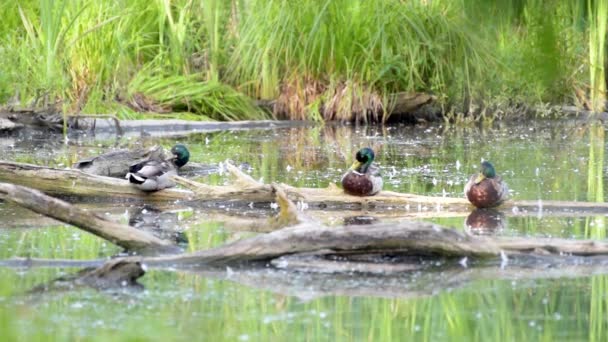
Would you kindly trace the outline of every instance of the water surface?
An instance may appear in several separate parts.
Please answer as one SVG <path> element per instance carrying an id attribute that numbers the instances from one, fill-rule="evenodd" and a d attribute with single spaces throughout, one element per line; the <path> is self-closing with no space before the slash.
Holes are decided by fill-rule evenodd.
<path id="1" fill-rule="evenodd" d="M 444 274 L 431 284 L 419 280 L 426 274 L 406 274 L 389 277 L 355 274 L 325 275 L 280 271 L 269 268 L 202 271 L 150 270 L 142 279 L 144 290 L 120 290 L 101 292 L 89 289 L 29 295 L 26 290 L 76 270 L 63 268 L 0 268 L 0 330 L 5 340 L 135 340 L 191 340 L 195 339 L 256 340 L 511 340 L 605 340 L 608 280 L 605 275 L 577 275 L 546 279 L 496 279 L 480 276 L 476 281 L 458 281 L 458 274 Z M 605 128 L 576 122 L 538 121 L 473 128 L 448 128 L 441 126 L 407 126 L 367 127 L 333 126 L 205 133 L 163 139 L 150 137 L 97 139 L 92 135 L 51 138 L 33 135 L 0 139 L 1 158 L 64 168 L 81 158 L 116 148 L 143 145 L 185 143 L 191 149 L 193 161 L 215 165 L 227 159 L 244 165 L 252 176 L 265 182 L 284 182 L 295 186 L 322 187 L 338 181 L 358 148 L 371 145 L 377 152 L 377 160 L 383 171 L 385 189 L 437 196 L 462 196 L 463 185 L 484 158 L 491 161 L 508 182 L 514 199 L 580 201 L 604 201 L 604 173 Z M 189 207 L 181 204 L 157 206 L 134 203 L 126 205 L 109 203 L 79 204 L 115 219 L 163 235 L 190 250 L 204 249 L 256 234 L 241 227 L 262 224 L 274 212 L 268 205 L 243 208 L 224 206 L 217 208 Z M 58 259 L 94 259 L 120 254 L 120 249 L 100 239 L 63 224 L 0 202 L 0 258 L 27 257 Z M 542 210 L 532 215 L 499 214 L 499 227 L 482 233 L 515 236 L 551 236 L 601 239 L 605 237 L 605 215 L 556 215 Z M 433 217 L 432 208 L 412 208 L 412 213 L 427 212 L 425 219 L 463 230 L 468 213 L 459 213 L 451 217 Z M 383 212 L 352 212 L 356 215 L 377 216 L 379 220 L 400 220 L 413 214 L 389 209 Z M 342 224 L 351 213 L 330 211 L 310 213 L 329 224 Z M 213 184 L 229 183 L 226 173 L 217 172 L 198 180 Z"/>

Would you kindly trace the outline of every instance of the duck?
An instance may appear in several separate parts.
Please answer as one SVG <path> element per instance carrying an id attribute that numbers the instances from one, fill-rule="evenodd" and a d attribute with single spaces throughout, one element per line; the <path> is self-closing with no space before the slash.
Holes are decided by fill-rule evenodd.
<path id="1" fill-rule="evenodd" d="M 165 158 L 166 153 L 161 146 L 157 145 L 147 149 L 142 148 L 128 149 L 121 149 L 107 152 L 97 156 L 81 159 L 71 166 L 84 172 L 104 176 L 118 178 L 124 178 L 129 171 L 129 168 L 134 165 L 149 160 L 161 160 Z"/>
<path id="2" fill-rule="evenodd" d="M 488 161 L 483 161 L 481 164 L 481 170 L 478 174 L 472 175 L 466 184 L 464 190 L 465 195 L 470 202 L 477 208 L 488 208 L 498 206 L 509 198 L 509 190 L 507 185 L 497 173 L 492 163 Z"/>
<path id="3" fill-rule="evenodd" d="M 130 166 L 129 171 L 125 177 L 132 184 L 137 188 L 143 191 L 150 192 L 156 191 L 176 186 L 171 177 L 177 175 L 177 170 L 186 164 L 189 160 L 190 154 L 187 148 L 182 144 L 177 144 L 171 148 L 172 157 L 168 159 L 150 159 Z"/>
<path id="4" fill-rule="evenodd" d="M 341 180 L 342 185 L 345 192 L 350 195 L 361 196 L 371 196 L 376 194 L 382 190 L 383 182 L 378 167 L 373 163 L 375 156 L 374 152 L 370 147 L 366 147 L 359 150 L 356 154 L 356 160 L 349 169 L 343 176 Z"/>

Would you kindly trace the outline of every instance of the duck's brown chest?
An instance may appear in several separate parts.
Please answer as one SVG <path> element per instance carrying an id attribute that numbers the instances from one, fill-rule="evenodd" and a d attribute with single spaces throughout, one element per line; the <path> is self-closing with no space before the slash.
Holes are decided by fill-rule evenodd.
<path id="1" fill-rule="evenodd" d="M 342 185 L 345 192 L 351 195 L 360 196 L 366 196 L 372 194 L 374 190 L 374 185 L 371 179 L 364 175 L 354 173 L 350 173 L 342 179 Z"/>
<path id="2" fill-rule="evenodd" d="M 484 208 L 491 207 L 495 206 L 499 204 L 501 200 L 501 195 L 493 185 L 489 179 L 485 179 L 478 184 L 473 184 L 470 189 L 466 194 L 469 201 L 475 206 L 479 208 Z"/>

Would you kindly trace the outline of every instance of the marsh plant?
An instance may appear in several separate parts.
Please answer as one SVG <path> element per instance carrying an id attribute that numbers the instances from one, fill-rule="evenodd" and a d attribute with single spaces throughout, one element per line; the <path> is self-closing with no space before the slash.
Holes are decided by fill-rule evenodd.
<path id="1" fill-rule="evenodd" d="M 122 117 L 142 117 L 142 113 L 185 113 L 190 118 L 229 120 L 275 117 L 293 119 L 383 121 L 394 105 L 391 94 L 402 92 L 422 92 L 435 94 L 445 109 L 466 115 L 493 115 L 492 108 L 549 103 L 574 103 L 598 111 L 603 109 L 606 90 L 606 40 L 608 4 L 605 0 L 570 1 L 512 0 L 493 2 L 478 0 L 447 1 L 401 0 L 358 1 L 341 0 L 297 1 L 277 0 L 156 0 L 152 1 L 50 0 L 7 0 L 0 4 L 5 19 L 0 24 L 0 63 L 6 67 L 0 75 L 0 103 L 16 106 L 43 106 L 70 113 L 114 113 Z M 254 103 L 259 100 L 275 100 L 273 113 L 263 113 Z"/>

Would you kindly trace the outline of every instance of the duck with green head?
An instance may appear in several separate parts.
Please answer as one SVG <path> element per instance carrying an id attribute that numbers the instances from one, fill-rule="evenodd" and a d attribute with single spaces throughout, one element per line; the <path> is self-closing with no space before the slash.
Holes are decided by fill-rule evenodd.
<path id="1" fill-rule="evenodd" d="M 494 166 L 489 161 L 483 161 L 481 164 L 481 172 L 471 177 L 465 186 L 464 192 L 468 200 L 477 208 L 483 208 L 494 207 L 499 205 L 509 198 L 509 191 L 506 183 L 496 173 Z"/>
<path id="2" fill-rule="evenodd" d="M 348 171 L 344 175 L 341 181 L 344 191 L 348 194 L 358 196 L 369 196 L 374 195 L 382 190 L 383 182 L 378 167 L 373 163 L 375 155 L 372 149 L 367 147 L 359 150 L 356 154 L 356 160 Z"/>
<path id="3" fill-rule="evenodd" d="M 143 191 L 155 191 L 175 186 L 171 177 L 177 175 L 177 170 L 189 161 L 190 154 L 187 148 L 181 144 L 177 144 L 171 148 L 172 157 L 167 160 L 157 159 L 150 159 L 130 166 L 129 171 L 125 177 L 136 187 Z"/>

